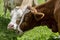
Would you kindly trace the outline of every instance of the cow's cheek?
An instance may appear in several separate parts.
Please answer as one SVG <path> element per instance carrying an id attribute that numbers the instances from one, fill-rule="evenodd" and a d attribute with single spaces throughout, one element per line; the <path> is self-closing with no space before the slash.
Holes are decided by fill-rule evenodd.
<path id="1" fill-rule="evenodd" d="M 25 22 L 20 25 L 21 30 L 24 30 L 22 31 L 26 30 L 27 27 L 28 29 L 28 23 Z"/>
<path id="2" fill-rule="evenodd" d="M 16 20 L 16 24 L 19 25 L 20 21 L 21 20 Z"/>

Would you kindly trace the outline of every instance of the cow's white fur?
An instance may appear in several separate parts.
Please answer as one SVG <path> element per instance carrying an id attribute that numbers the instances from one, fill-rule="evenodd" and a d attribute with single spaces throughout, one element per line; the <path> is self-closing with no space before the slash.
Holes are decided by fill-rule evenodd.
<path id="1" fill-rule="evenodd" d="M 17 26 L 16 22 L 17 18 L 19 20 L 23 13 L 21 9 L 17 9 L 17 8 L 11 11 L 11 16 L 12 16 L 11 20 L 9 24 L 15 25 L 13 27 L 15 30 Z"/>
<path id="2" fill-rule="evenodd" d="M 17 26 L 16 21 L 16 20 L 20 20 L 21 18 L 20 25 L 22 23 L 24 16 L 24 14 L 29 12 L 30 10 L 27 9 L 27 6 L 26 6 L 22 9 L 21 10 L 18 6 L 13 10 L 11 12 L 11 16 L 12 16 L 11 20 L 9 24 L 15 25 L 13 27 L 13 29 L 17 30 L 16 29 L 20 31 L 22 30 L 18 27 L 17 29 L 18 24 Z"/>

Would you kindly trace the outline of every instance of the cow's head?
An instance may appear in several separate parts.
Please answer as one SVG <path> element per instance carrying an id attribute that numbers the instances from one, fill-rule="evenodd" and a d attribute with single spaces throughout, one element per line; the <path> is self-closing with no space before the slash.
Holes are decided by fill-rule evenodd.
<path id="1" fill-rule="evenodd" d="M 11 16 L 11 20 L 9 24 L 8 25 L 8 29 L 16 29 L 16 28 L 18 24 L 18 22 L 16 25 L 16 20 L 19 20 L 20 22 L 20 19 L 23 13 L 22 10 L 21 10 L 17 8 L 11 11 L 11 15 L 9 16 Z"/>
<path id="2" fill-rule="evenodd" d="M 28 8 L 26 6 L 22 9 L 19 8 L 21 7 L 17 7 L 11 11 L 11 19 L 10 23 L 9 23 L 7 28 L 13 30 L 17 30 L 18 26 L 20 22 L 20 20 L 23 16 L 24 14 L 22 13 L 28 13 L 30 11 L 26 9 Z M 25 12 L 25 10 L 26 10 L 26 11 Z"/>
<path id="3" fill-rule="evenodd" d="M 36 24 L 37 26 L 37 22 L 41 20 L 44 16 L 44 13 L 38 12 L 40 13 L 37 12 L 36 14 L 33 10 L 32 12 L 30 12 L 24 15 L 23 21 L 19 23 L 21 24 L 18 26 L 18 30 L 19 29 L 18 31 L 24 31 L 23 32 L 30 29 L 32 29 Z M 19 22 L 18 20 L 17 22 Z"/>

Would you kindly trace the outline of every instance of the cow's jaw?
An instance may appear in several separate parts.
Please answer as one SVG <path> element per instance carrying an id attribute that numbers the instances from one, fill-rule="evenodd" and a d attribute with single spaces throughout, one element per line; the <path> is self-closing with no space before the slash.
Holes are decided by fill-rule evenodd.
<path id="1" fill-rule="evenodd" d="M 16 19 L 17 15 L 13 15 L 13 16 L 9 24 L 8 25 L 8 27 L 12 27 L 10 26 L 9 25 L 14 25 L 13 28 L 15 30 L 16 30 L 17 24 L 16 23 Z"/>

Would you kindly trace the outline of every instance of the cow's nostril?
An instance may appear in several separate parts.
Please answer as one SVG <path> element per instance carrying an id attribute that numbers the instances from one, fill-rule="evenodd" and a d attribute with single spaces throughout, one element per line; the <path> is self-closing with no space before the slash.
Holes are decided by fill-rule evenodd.
<path id="1" fill-rule="evenodd" d="M 13 29 L 14 25 L 10 24 L 9 24 L 7 28 L 8 29 Z"/>
<path id="2" fill-rule="evenodd" d="M 15 25 L 10 25 L 10 27 L 13 27 Z"/>
<path id="3" fill-rule="evenodd" d="M 15 25 L 9 24 L 8 27 L 10 27 L 10 28 L 14 26 Z"/>

